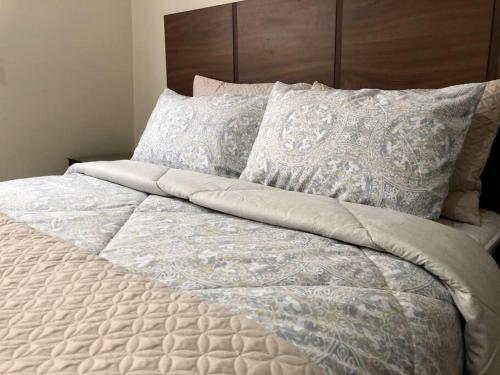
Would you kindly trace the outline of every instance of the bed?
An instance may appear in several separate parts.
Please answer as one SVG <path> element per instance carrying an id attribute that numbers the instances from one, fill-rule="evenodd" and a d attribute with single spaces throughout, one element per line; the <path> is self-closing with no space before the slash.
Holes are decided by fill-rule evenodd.
<path id="1" fill-rule="evenodd" d="M 500 244 L 500 215 L 492 211 L 483 209 L 481 212 L 481 225 L 472 225 L 443 218 L 438 221 L 443 224 L 456 229 L 466 234 L 478 242 L 491 254 L 495 255 Z"/>
<path id="2" fill-rule="evenodd" d="M 500 232 L 498 193 L 498 136 L 483 174 L 482 206 L 476 225 L 443 218 L 435 220 L 435 205 L 426 204 L 426 213 L 407 208 L 424 188 L 415 189 L 401 200 L 389 198 L 382 205 L 335 198 L 314 190 L 288 188 L 293 178 L 266 178 L 260 170 L 250 174 L 246 160 L 260 161 L 253 153 L 263 130 L 281 115 L 279 111 L 263 119 L 258 135 L 234 133 L 234 116 L 248 126 L 254 113 L 270 111 L 267 96 L 196 95 L 192 99 L 164 91 L 149 122 L 170 121 L 172 134 L 186 131 L 195 118 L 217 127 L 212 116 L 197 117 L 183 103 L 203 108 L 215 102 L 225 116 L 239 106 L 248 112 L 219 120 L 232 126 L 217 143 L 232 151 L 225 166 L 218 165 L 208 174 L 212 160 L 193 148 L 177 157 L 175 167 L 164 165 L 156 158 L 174 160 L 168 152 L 154 153 L 147 144 L 161 147 L 166 141 L 147 128 L 132 160 L 109 161 L 75 164 L 63 175 L 0 182 L 0 355 L 0 374 L 301 374 L 496 374 L 500 369 L 500 270 L 490 254 L 498 247 Z M 457 17 L 445 22 L 461 24 L 437 42 L 454 43 L 464 33 L 477 42 L 464 56 L 464 64 L 455 65 L 453 44 L 435 58 L 446 74 L 435 74 L 427 69 L 428 60 L 418 62 L 409 70 L 381 63 L 378 75 L 352 62 L 353 27 L 361 8 L 373 11 L 369 22 L 383 22 L 388 0 L 378 3 L 311 0 L 297 2 L 249 0 L 245 2 L 165 16 L 169 88 L 192 95 L 194 77 L 201 73 L 233 84 L 284 81 L 291 83 L 320 81 L 334 87 L 385 85 L 387 89 L 444 86 L 494 78 L 486 63 L 478 63 L 480 56 L 498 56 L 489 50 L 490 29 L 481 31 L 486 19 L 493 19 L 493 6 L 482 0 L 471 13 L 467 1 L 458 5 Z M 282 98 L 336 100 L 346 93 L 278 83 L 244 89 L 270 91 L 269 104 Z M 473 110 L 489 86 L 477 84 L 438 92 L 429 102 L 436 102 L 452 91 L 452 97 L 477 98 Z M 427 25 L 444 10 L 442 3 L 415 9 Z M 386 28 L 376 28 L 379 46 L 403 48 L 387 36 Z M 454 103 L 439 114 L 472 119 Z M 208 129 L 189 138 L 189 145 L 213 135 Z M 288 68 L 275 70 L 276 59 L 289 58 Z M 293 53 L 311 44 L 310 57 Z M 378 96 L 401 97 L 399 92 L 377 91 Z M 422 99 L 429 93 L 417 91 L 404 94 Z M 408 205 L 399 210 L 386 208 L 401 201 Z M 373 53 L 364 45 L 366 65 Z M 274 61 L 269 61 L 270 47 L 277 49 Z M 407 30 L 415 39 L 423 30 Z M 312 36 L 296 38 L 307 30 Z M 250 156 L 239 151 L 248 146 Z M 467 75 L 459 69 L 468 64 Z"/>

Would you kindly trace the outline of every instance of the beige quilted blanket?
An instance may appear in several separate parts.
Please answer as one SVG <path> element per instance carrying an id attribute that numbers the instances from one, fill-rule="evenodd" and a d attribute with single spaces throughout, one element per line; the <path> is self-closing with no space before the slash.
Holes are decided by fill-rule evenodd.
<path id="1" fill-rule="evenodd" d="M 127 229 L 113 239 L 114 244 L 103 251 L 114 263 L 94 256 L 62 241 L 35 231 L 0 215 L 0 374 L 82 374 L 86 373 L 101 374 L 245 374 L 310 374 L 321 372 L 297 348 L 275 336 L 255 322 L 198 298 L 178 293 L 147 278 L 133 274 L 114 264 L 122 264 L 130 271 L 130 252 L 123 252 L 120 240 L 127 240 L 133 248 L 135 241 L 143 256 L 147 249 L 138 232 L 147 227 L 137 225 L 142 210 L 150 210 L 144 205 L 127 224 Z M 294 235 L 306 232 L 393 255 L 425 268 L 444 284 L 463 318 L 467 373 L 475 374 L 497 374 L 500 366 L 500 272 L 490 257 L 470 238 L 434 222 L 387 210 L 342 202 L 330 198 L 284 191 L 250 183 L 133 162 L 81 163 L 69 172 L 83 174 L 154 195 L 144 204 L 154 207 L 164 201 L 181 201 L 154 196 L 170 195 L 190 201 L 196 205 L 243 218 L 247 229 L 251 220 L 295 230 Z M 51 208 L 44 182 L 27 182 L 37 193 L 33 204 Z M 397 346 L 399 356 L 388 358 L 397 365 L 401 362 L 402 346 Z M 414 345 L 429 346 L 434 341 L 413 339 Z M 5 193 L 10 198 L 25 191 L 12 188 Z M 342 314 L 333 316 L 332 325 L 341 323 Z M 23 196 L 19 196 L 13 208 L 22 207 Z M 105 198 L 111 193 L 100 182 Z M 64 195 L 58 195 L 64 206 L 69 204 Z M 373 305 L 386 313 L 387 308 L 380 304 Z M 208 293 L 202 296 L 212 301 L 214 296 Z M 55 211 L 53 217 L 60 219 L 61 211 Z M 156 233 L 151 230 L 145 235 L 155 237 Z M 191 210 L 197 207 L 182 201 Z M 173 228 L 154 227 L 159 231 Z M 437 317 L 429 315 L 429 320 L 435 321 Z M 376 289 L 369 289 L 372 297 Z M 347 299 L 358 294 L 347 294 Z M 354 302 L 348 306 L 359 306 Z"/>
<path id="2" fill-rule="evenodd" d="M 113 162 L 99 162 L 76 165 L 70 171 L 95 177 L 143 191 L 161 195 L 170 195 L 188 200 L 197 205 L 247 219 L 311 233 L 392 254 L 422 267 L 440 279 L 446 286 L 465 321 L 464 334 L 466 354 L 466 371 L 472 374 L 498 374 L 500 366 L 500 272 L 493 259 L 482 250 L 479 244 L 459 232 L 428 220 L 390 210 L 343 202 L 331 198 L 281 190 L 240 180 L 236 180 L 127 161 Z"/>
<path id="3" fill-rule="evenodd" d="M 181 294 L 141 276 L 134 275 L 107 261 L 50 236 L 44 235 L 0 214 L 0 374 L 7 374 L 221 374 L 314 374 L 321 373 L 295 347 L 268 332 L 251 320 L 228 312 L 223 307 L 205 302 L 198 298 Z"/>

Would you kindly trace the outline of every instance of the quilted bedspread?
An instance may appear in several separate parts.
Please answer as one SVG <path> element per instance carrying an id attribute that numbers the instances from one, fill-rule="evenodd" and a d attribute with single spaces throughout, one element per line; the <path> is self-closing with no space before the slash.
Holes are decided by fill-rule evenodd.
<path id="1" fill-rule="evenodd" d="M 190 373 L 247 373 L 257 364 L 234 359 L 239 349 L 221 343 L 233 356 L 224 365 L 204 359 L 172 361 L 168 351 L 176 345 L 199 354 L 211 346 L 200 349 L 200 339 L 172 341 L 164 329 L 156 329 L 168 320 L 167 311 L 148 307 L 176 303 L 176 297 L 226 316 L 226 323 L 237 319 L 239 328 L 246 324 L 263 338 L 290 355 L 283 362 L 264 344 L 254 347 L 264 353 L 262 369 L 290 374 L 289 362 L 297 373 L 327 373 L 460 374 L 465 366 L 470 373 L 494 373 L 498 370 L 499 298 L 500 275 L 496 265 L 475 242 L 439 224 L 386 210 L 349 204 L 327 198 L 283 191 L 248 183 L 127 162 L 79 165 L 66 175 L 0 183 L 0 210 L 18 223 L 2 218 L 0 288 L 12 295 L 0 304 L 0 361 L 0 373 L 20 367 L 44 373 L 41 363 L 54 371 L 64 371 L 65 365 L 79 373 L 136 373 L 153 367 L 157 374 L 172 371 L 174 361 Z M 45 251 L 14 243 L 11 233 L 16 231 L 40 238 L 39 232 L 47 234 L 43 241 L 58 243 Z M 43 310 L 41 306 L 56 294 L 47 294 L 53 282 L 56 289 L 75 291 L 73 302 L 63 303 L 64 296 Z M 88 271 L 93 277 L 75 289 L 71 282 L 79 282 L 79 270 L 86 273 L 95 263 L 103 272 Z M 135 307 L 125 310 L 126 320 L 114 322 L 119 304 Z M 100 282 L 103 274 L 110 277 L 109 290 Z M 48 261 L 54 269 L 46 269 L 34 258 Z M 31 298 L 16 298 L 16 293 L 32 293 Z M 122 338 L 117 341 L 102 339 L 106 334 Z M 151 322 L 140 314 L 154 314 Z M 30 289 L 28 279 L 38 280 Z M 84 331 L 89 321 L 94 330 Z M 15 285 L 26 285 L 27 290 L 20 290 Z M 57 321 L 68 325 L 57 329 Z M 19 223 L 25 223 L 36 230 L 26 228 Z M 15 264 L 26 273 L 15 271 Z M 72 333 L 80 338 L 72 342 Z"/>
<path id="2" fill-rule="evenodd" d="M 57 239 L 39 233 L 4 216 L 0 216 L 0 288 L 3 297 L 0 304 L 0 374 L 59 374 L 107 374 L 122 373 L 133 374 L 156 373 L 160 374 L 211 373 L 258 374 L 320 374 L 319 370 L 292 345 L 268 332 L 250 319 L 230 313 L 221 306 L 210 304 L 197 297 L 181 294 L 143 277 L 131 274 L 107 261 Z"/>

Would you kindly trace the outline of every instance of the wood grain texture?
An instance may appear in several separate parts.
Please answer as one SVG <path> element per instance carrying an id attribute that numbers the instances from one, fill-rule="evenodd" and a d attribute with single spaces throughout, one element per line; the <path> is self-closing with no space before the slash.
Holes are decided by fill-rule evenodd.
<path id="1" fill-rule="evenodd" d="M 472 0 L 247 0 L 243 2 L 165 16 L 168 86 L 181 94 L 191 95 L 194 75 L 199 74 L 229 82 L 249 83 L 282 81 L 290 83 L 319 81 L 338 88 L 353 89 L 372 87 L 387 89 L 434 88 L 469 82 L 500 78 L 500 0 Z M 497 140 L 483 177 L 482 207 L 500 212 L 500 135 Z"/>
<path id="2" fill-rule="evenodd" d="M 500 134 L 499 132 L 493 145 L 489 159 L 481 179 L 482 183 L 481 206 L 495 211 L 500 213 Z M 494 15 L 492 23 L 491 44 L 488 71 L 488 80 L 500 79 L 500 0 L 495 0 Z M 500 259 L 500 251 L 497 250 L 496 257 L 498 263 Z"/>
<path id="3" fill-rule="evenodd" d="M 302 82 L 307 82 L 311 83 L 317 80 L 333 85 L 334 79 L 336 0 L 248 0 L 236 4 L 238 45 L 238 82 L 273 82 L 278 80 L 289 83 Z"/>
<path id="4" fill-rule="evenodd" d="M 490 53 L 488 67 L 488 80 L 492 80 L 497 79 L 500 73 L 500 0 L 495 0 L 494 9 L 491 25 L 491 34 Z"/>
<path id="5" fill-rule="evenodd" d="M 372 87 L 388 89 L 427 88 L 434 88 L 469 82 L 484 81 L 486 77 L 490 39 L 491 23 L 494 0 L 343 0 L 341 60 L 340 77 L 337 77 L 337 87 L 349 89 Z"/>
<path id="6" fill-rule="evenodd" d="M 168 87 L 183 95 L 192 95 L 193 78 L 197 74 L 229 82 L 234 82 L 233 51 L 233 19 L 232 4 L 219 6 L 180 13 L 165 16 L 165 28 L 167 71 L 167 79 Z"/>

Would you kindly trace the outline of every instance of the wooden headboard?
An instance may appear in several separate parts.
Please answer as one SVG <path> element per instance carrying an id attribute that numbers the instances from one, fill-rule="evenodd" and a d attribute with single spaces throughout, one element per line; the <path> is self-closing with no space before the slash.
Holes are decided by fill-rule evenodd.
<path id="1" fill-rule="evenodd" d="M 249 83 L 282 81 L 287 83 L 319 81 L 337 88 L 353 89 L 374 87 L 384 89 L 433 88 L 500 78 L 500 0 L 246 0 L 241 2 L 165 16 L 165 29 L 168 87 L 180 93 L 191 96 L 194 75 L 198 74 L 228 82 Z M 483 178 L 482 206 L 500 212 L 500 136 L 498 136 Z"/>

